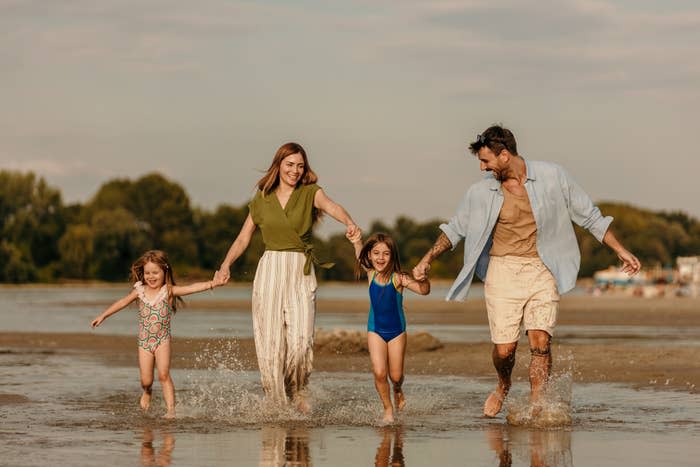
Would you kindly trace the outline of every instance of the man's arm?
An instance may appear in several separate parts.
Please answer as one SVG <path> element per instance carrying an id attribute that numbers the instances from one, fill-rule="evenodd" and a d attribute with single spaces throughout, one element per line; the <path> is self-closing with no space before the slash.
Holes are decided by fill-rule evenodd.
<path id="1" fill-rule="evenodd" d="M 430 249 L 413 269 L 413 276 L 417 281 L 421 281 L 427 278 L 427 272 L 429 271 L 432 261 L 446 251 L 452 249 L 452 243 L 444 232 L 441 232 L 434 245 Z"/>
<path id="2" fill-rule="evenodd" d="M 597 239 L 611 248 L 623 263 L 622 270 L 630 275 L 638 273 L 641 268 L 641 262 L 617 240 L 610 228 L 613 218 L 608 216 L 604 218 L 599 209 L 585 192 L 568 174 L 561 166 L 559 170 L 564 196 L 566 197 L 571 219 L 577 224 L 586 229 Z"/>
<path id="3" fill-rule="evenodd" d="M 625 248 L 618 240 L 609 227 L 603 238 L 603 243 L 613 249 L 623 264 L 622 271 L 632 275 L 637 274 L 641 268 L 641 263 L 638 258 Z"/>

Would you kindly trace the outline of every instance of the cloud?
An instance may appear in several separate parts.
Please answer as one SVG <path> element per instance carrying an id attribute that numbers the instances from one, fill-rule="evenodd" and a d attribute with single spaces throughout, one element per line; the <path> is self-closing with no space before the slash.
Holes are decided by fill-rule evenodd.
<path id="1" fill-rule="evenodd" d="M 554 1 L 512 0 L 507 2 L 462 1 L 415 3 L 398 13 L 400 26 L 386 16 L 374 36 L 359 43 L 368 51 L 365 56 L 376 63 L 388 63 L 401 68 L 405 77 L 432 76 L 436 88 L 443 87 L 450 94 L 465 92 L 479 93 L 492 89 L 499 92 L 539 92 L 544 85 L 553 92 L 585 92 L 606 93 L 655 91 L 662 85 L 669 95 L 684 95 L 693 90 L 697 81 L 698 64 L 688 58 L 700 54 L 700 10 L 649 12 L 637 10 L 633 4 L 625 8 L 608 2 L 583 0 Z"/>

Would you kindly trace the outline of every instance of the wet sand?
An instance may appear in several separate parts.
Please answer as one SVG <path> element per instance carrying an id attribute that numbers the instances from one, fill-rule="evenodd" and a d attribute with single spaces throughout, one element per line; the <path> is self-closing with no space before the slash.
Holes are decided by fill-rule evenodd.
<path id="1" fill-rule="evenodd" d="M 590 383 L 605 382 L 625 383 L 637 388 L 672 389 L 696 394 L 700 385 L 700 364 L 695 346 L 680 346 L 660 339 L 653 345 L 635 343 L 633 339 L 622 343 L 568 343 L 566 335 L 558 339 L 555 334 L 553 349 L 555 359 L 554 372 L 571 369 L 574 381 Z M 483 302 L 477 299 L 461 303 L 438 301 L 409 301 L 406 307 L 410 322 L 405 374 L 478 377 L 494 377 L 494 372 L 490 359 L 491 346 L 485 333 L 484 342 L 435 344 L 433 339 L 420 333 L 420 324 L 487 324 Z M 700 300 L 682 299 L 644 299 L 621 296 L 595 298 L 587 297 L 563 297 L 558 324 L 595 326 L 622 325 L 636 325 L 660 328 L 674 326 L 700 327 Z M 76 353 L 95 355 L 103 358 L 106 364 L 120 366 L 137 366 L 135 337 L 82 333 L 16 333 L 0 332 L 0 352 Z M 257 367 L 253 339 L 232 339 L 178 338 L 173 337 L 173 368 L 214 368 L 217 364 L 217 352 L 233 352 L 241 369 L 254 371 Z M 370 363 L 361 332 L 341 338 L 319 331 L 313 368 L 317 371 L 370 372 Z M 367 305 L 365 300 L 319 300 L 317 312 L 356 313 L 360 321 L 365 318 Z M 528 348 L 521 344 L 514 374 L 515 381 L 527 381 Z M 238 303 L 209 301 L 197 304 L 199 308 L 226 310 L 235 307 L 248 307 L 249 303 Z M 13 403 L 0 398 L 0 404 Z"/>

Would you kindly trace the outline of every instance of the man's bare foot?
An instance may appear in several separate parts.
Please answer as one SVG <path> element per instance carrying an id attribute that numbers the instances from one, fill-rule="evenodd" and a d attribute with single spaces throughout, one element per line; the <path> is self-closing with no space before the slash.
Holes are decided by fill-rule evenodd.
<path id="1" fill-rule="evenodd" d="M 544 399 L 543 394 L 537 394 L 533 393 L 530 397 L 529 417 L 527 418 L 533 419 L 537 418 L 542 412 Z"/>
<path id="2" fill-rule="evenodd" d="M 395 387 L 394 389 L 394 401 L 396 406 L 396 410 L 399 411 L 403 410 L 406 405 L 406 400 L 403 392 L 401 388 L 396 389 Z"/>
<path id="3" fill-rule="evenodd" d="M 143 411 L 148 411 L 150 407 L 151 397 L 151 393 L 146 391 L 144 391 L 141 397 L 140 402 L 140 406 Z"/>
<path id="4" fill-rule="evenodd" d="M 389 424 L 393 424 L 395 420 L 394 417 L 393 412 L 393 408 L 388 408 L 384 410 L 384 413 L 382 419 L 382 424 L 388 425 Z"/>
<path id="5" fill-rule="evenodd" d="M 483 412 L 485 417 L 493 418 L 501 411 L 504 399 L 507 394 L 507 390 L 503 388 L 499 385 L 496 390 L 490 393 L 485 402 Z"/>

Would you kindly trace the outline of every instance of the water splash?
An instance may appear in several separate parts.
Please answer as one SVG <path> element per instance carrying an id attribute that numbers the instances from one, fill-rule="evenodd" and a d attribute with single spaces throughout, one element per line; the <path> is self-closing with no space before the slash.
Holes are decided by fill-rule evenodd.
<path id="1" fill-rule="evenodd" d="M 347 426 L 381 426 L 382 406 L 374 388 L 372 375 L 368 373 L 313 373 L 308 390 L 312 411 L 308 414 L 303 414 L 290 404 L 275 404 L 264 398 L 258 372 L 245 370 L 235 340 L 218 342 L 205 348 L 195 356 L 197 369 L 186 370 L 185 382 L 177 391 L 177 407 L 178 419 L 224 426 L 258 426 L 272 424 L 309 427 L 338 425 Z M 408 407 L 396 416 L 398 423 L 415 419 L 422 419 L 441 410 L 450 410 L 450 398 L 446 393 L 436 392 L 433 382 L 410 380 L 406 387 Z"/>
<path id="2" fill-rule="evenodd" d="M 507 409 L 508 413 L 506 417 L 507 422 L 513 426 L 521 426 L 537 428 L 553 428 L 571 426 L 573 421 L 572 412 L 572 391 L 574 368 L 574 360 L 572 352 L 556 358 L 556 367 L 562 369 L 552 374 L 544 394 L 536 402 L 531 402 L 529 391 L 518 394 L 510 394 Z"/>

